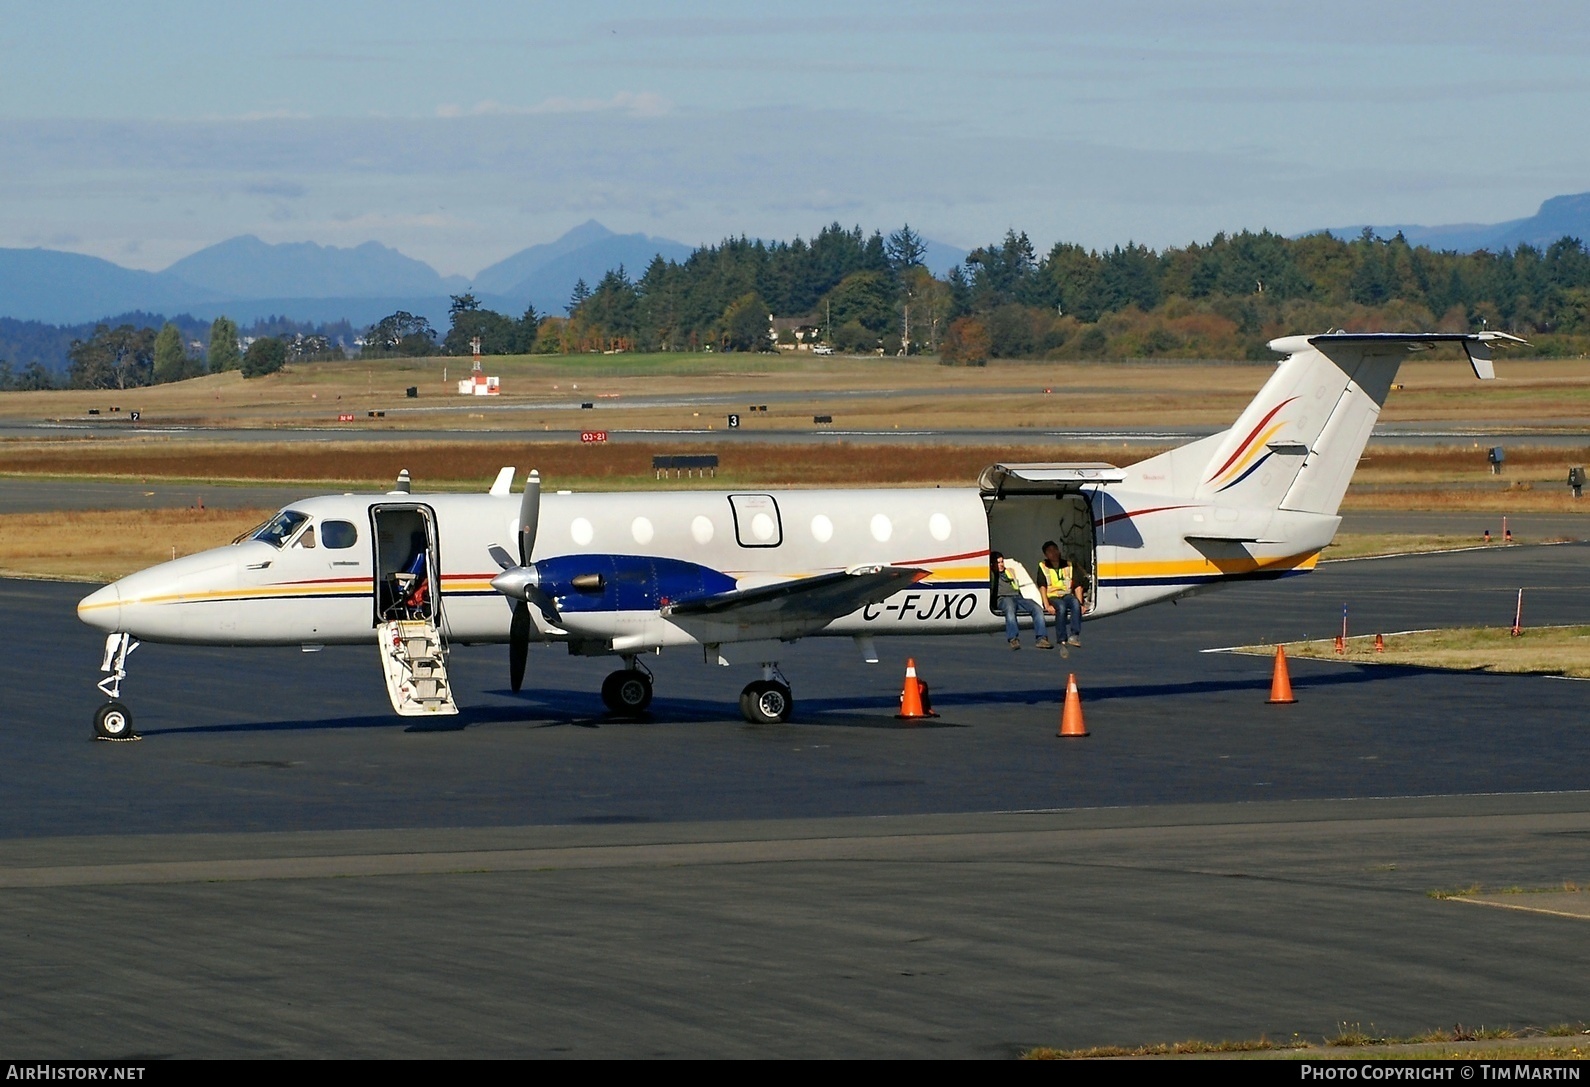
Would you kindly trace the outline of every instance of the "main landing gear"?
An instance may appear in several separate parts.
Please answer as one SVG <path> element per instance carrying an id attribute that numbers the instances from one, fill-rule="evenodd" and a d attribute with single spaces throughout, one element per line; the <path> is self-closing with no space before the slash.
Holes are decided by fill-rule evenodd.
<path id="1" fill-rule="evenodd" d="M 601 694 L 604 703 L 615 716 L 626 717 L 639 717 L 651 704 L 653 696 L 653 676 L 634 655 L 624 657 L 626 668 L 610 673 L 603 682 Z"/>
<path id="2" fill-rule="evenodd" d="M 793 709 L 793 698 L 791 688 L 775 662 L 763 662 L 763 679 L 748 684 L 741 693 L 739 703 L 742 714 L 749 723 L 756 724 L 782 723 L 788 720 Z"/>
<path id="3" fill-rule="evenodd" d="M 94 735 L 97 740 L 114 741 L 125 741 L 142 739 L 133 731 L 131 711 L 120 699 L 120 684 L 127 677 L 126 662 L 128 655 L 141 644 L 124 632 L 107 636 L 101 671 L 108 673 L 96 686 L 109 700 L 96 711 L 94 718 Z"/>

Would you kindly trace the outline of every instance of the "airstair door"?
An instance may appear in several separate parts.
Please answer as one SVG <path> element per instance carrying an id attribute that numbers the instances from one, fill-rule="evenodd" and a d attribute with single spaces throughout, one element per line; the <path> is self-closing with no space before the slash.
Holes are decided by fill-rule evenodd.
<path id="1" fill-rule="evenodd" d="M 427 619 L 396 619 L 380 624 L 378 635 L 385 679 L 392 706 L 398 714 L 405 716 L 452 715 L 458 712 L 451 693 L 445 662 L 445 646 L 435 626 Z"/>
<path id="2" fill-rule="evenodd" d="M 394 504 L 371 507 L 375 583 L 376 633 L 389 698 L 395 711 L 404 716 L 448 715 L 457 713 L 446 669 L 447 648 L 442 631 L 441 577 L 435 521 L 430 507 L 414 504 Z"/>

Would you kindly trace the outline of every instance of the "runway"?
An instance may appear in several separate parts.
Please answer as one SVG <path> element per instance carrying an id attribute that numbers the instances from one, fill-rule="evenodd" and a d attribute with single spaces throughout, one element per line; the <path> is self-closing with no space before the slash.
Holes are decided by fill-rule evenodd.
<path id="1" fill-rule="evenodd" d="M 1182 445 L 1221 431 L 1219 426 L 1140 427 L 1128 426 L 930 429 L 897 426 L 885 429 L 848 426 L 841 412 L 832 424 L 793 427 L 771 423 L 746 412 L 745 396 L 711 398 L 724 410 L 696 428 L 608 428 L 602 419 L 606 408 L 687 407 L 698 402 L 645 397 L 599 404 L 587 413 L 578 403 L 529 405 L 513 403 L 388 410 L 391 421 L 314 425 L 301 424 L 249 427 L 73 420 L 38 422 L 0 422 L 0 439 L 33 441 L 57 439 L 156 440 L 240 443 L 345 442 L 416 443 L 455 442 L 479 443 L 580 442 L 583 431 L 605 430 L 611 443 L 768 443 L 806 445 L 837 443 L 1006 446 L 1016 451 L 1036 444 L 1119 444 L 1125 447 Z M 1537 424 L 1497 421 L 1472 424 L 1377 423 L 1371 440 L 1375 445 L 1405 447 L 1476 447 L 1476 456 L 1491 445 L 1561 448 L 1570 452 L 1590 446 L 1590 424 L 1581 419 Z M 532 410 L 571 410 L 579 417 L 557 430 L 527 430 L 465 421 L 456 425 L 398 426 L 399 420 L 436 424 L 448 415 L 472 416 Z M 741 416 L 738 428 L 726 425 L 730 412 Z M 764 394 L 760 399 L 774 402 L 782 397 Z"/>
<path id="2" fill-rule="evenodd" d="M 782 662 L 795 687 L 798 722 L 766 729 L 740 723 L 732 703 L 747 670 L 707 668 L 689 653 L 660 657 L 653 720 L 618 724 L 599 714 L 604 663 L 533 651 L 525 695 L 507 692 L 503 649 L 458 649 L 454 685 L 468 708 L 455 731 L 409 731 L 386 711 L 373 649 L 225 651 L 147 645 L 134 654 L 128 692 L 143 742 L 105 745 L 88 739 L 99 639 L 71 616 L 81 586 L 0 581 L 0 602 L 26 636 L 11 648 L 0 755 L 10 769 L 0 812 L 0 952 L 11 978 L 0 1033 L 23 1051 L 56 1055 L 1009 1055 L 1023 1047 L 1330 1032 L 1343 1021 L 1401 1034 L 1453 1022 L 1535 1024 L 1585 1019 L 1583 921 L 1436 900 L 1428 892 L 1472 885 L 1541 887 L 1588 879 L 1590 683 L 1294 661 L 1297 707 L 1265 707 L 1269 663 L 1199 649 L 1332 633 L 1346 601 L 1354 632 L 1510 620 L 1520 586 L 1527 624 L 1587 621 L 1590 547 L 1561 545 L 1334 564 L 1304 578 L 1238 587 L 1090 625 L 1070 661 L 991 638 L 880 640 L 886 662 L 867 667 L 847 641 L 804 640 Z M 893 720 L 904 655 L 914 656 L 945 716 L 926 728 Z M 1064 672 L 1077 672 L 1092 737 L 1054 738 Z"/>

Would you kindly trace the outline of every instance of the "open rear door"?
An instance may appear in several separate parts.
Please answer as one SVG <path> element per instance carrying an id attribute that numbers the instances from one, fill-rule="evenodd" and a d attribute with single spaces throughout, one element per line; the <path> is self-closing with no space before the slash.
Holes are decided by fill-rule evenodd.
<path id="1" fill-rule="evenodd" d="M 1124 480 L 1125 470 L 1103 463 L 1069 464 L 997 464 L 985 470 L 978 481 L 988 515 L 990 549 L 1017 559 L 1036 577 L 1044 543 L 1053 539 L 1073 565 L 1076 577 L 1083 587 L 1084 607 L 1091 612 L 1097 603 L 1096 525 L 1099 518 L 1093 507 L 1099 488 Z M 995 608 L 995 596 L 990 595 L 990 607 Z"/>
<path id="2" fill-rule="evenodd" d="M 449 715 L 458 712 L 452 696 L 446 668 L 446 645 L 441 630 L 442 617 L 441 576 L 434 515 L 428 506 L 406 503 L 374 505 L 370 510 L 374 556 L 377 641 L 389 698 L 395 711 L 402 716 Z"/>

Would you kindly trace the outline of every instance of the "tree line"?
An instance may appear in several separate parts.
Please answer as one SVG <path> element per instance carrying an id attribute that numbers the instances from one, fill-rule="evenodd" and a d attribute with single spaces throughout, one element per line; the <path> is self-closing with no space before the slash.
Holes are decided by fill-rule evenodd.
<path id="1" fill-rule="evenodd" d="M 62 328 L 35 322 L 0 320 L 0 390 L 36 390 L 66 387 L 120 389 L 177 381 L 213 372 L 238 369 L 246 378 L 276 371 L 289 362 L 346 358 L 343 344 L 355 339 L 348 322 L 316 325 L 278 316 L 261 319 L 245 330 L 224 316 L 206 325 L 184 314 L 170 320 L 139 312 L 91 325 Z M 64 373 L 44 362 L 59 355 Z M 32 357 L 25 365 L 15 365 L 4 357 Z"/>
<path id="2" fill-rule="evenodd" d="M 399 311 L 372 325 L 356 343 L 366 357 L 470 354 L 476 338 L 484 355 L 605 351 L 766 351 L 798 334 L 847 353 L 936 354 L 947 363 L 978 364 L 992 357 L 1059 359 L 1149 357 L 1266 358 L 1269 338 L 1337 326 L 1363 331 L 1468 331 L 1489 328 L 1527 336 L 1542 355 L 1590 352 L 1590 250 L 1567 236 L 1548 246 L 1459 253 L 1410 245 L 1404 237 L 1310 235 L 1291 239 L 1267 231 L 1218 234 L 1209 242 L 1159 250 L 1133 243 L 1102 250 L 1061 242 L 1040 256 L 1026 234 L 1011 229 L 999 241 L 977 248 L 945 276 L 924 267 L 925 241 L 908 225 L 888 235 L 833 224 L 807 239 L 772 243 L 740 237 L 698 249 L 682 262 L 657 258 L 634 280 L 621 265 L 592 286 L 579 282 L 561 316 L 540 314 L 531 305 L 517 319 L 482 308 L 473 293 L 453 296 L 445 336 L 421 316 Z M 252 378 L 292 362 L 342 358 L 353 330 L 312 329 L 281 319 L 245 336 L 225 317 L 213 321 L 201 350 L 176 322 L 103 324 L 69 342 L 67 379 L 73 387 L 125 388 L 235 369 Z M 51 388 L 55 378 L 35 360 L 22 368 L 0 360 L 0 388 Z"/>
<path id="3" fill-rule="evenodd" d="M 1011 230 L 999 241 L 977 248 L 945 276 L 934 276 L 923 264 L 925 241 L 908 225 L 888 235 L 832 224 L 809 241 L 777 242 L 732 238 L 697 250 L 682 263 L 655 258 L 639 278 L 611 269 L 593 288 L 580 281 L 562 315 L 537 315 L 532 307 L 518 320 L 481 309 L 472 295 L 454 296 L 450 330 L 442 341 L 422 318 L 396 314 L 366 336 L 380 353 L 468 355 L 470 339 L 480 336 L 483 354 L 694 350 L 765 351 L 796 332 L 847 353 L 937 353 L 945 362 L 977 364 L 991 358 L 1268 357 L 1267 341 L 1279 335 L 1334 327 L 1386 331 L 1497 329 L 1528 336 L 1543 354 L 1578 354 L 1590 349 L 1590 253 L 1579 239 L 1566 237 L 1549 246 L 1460 253 L 1410 245 L 1404 237 L 1310 235 L 1293 239 L 1266 231 L 1216 235 L 1210 242 L 1156 250 L 1136 243 L 1099 250 L 1061 242 L 1040 256 L 1026 234 Z"/>

